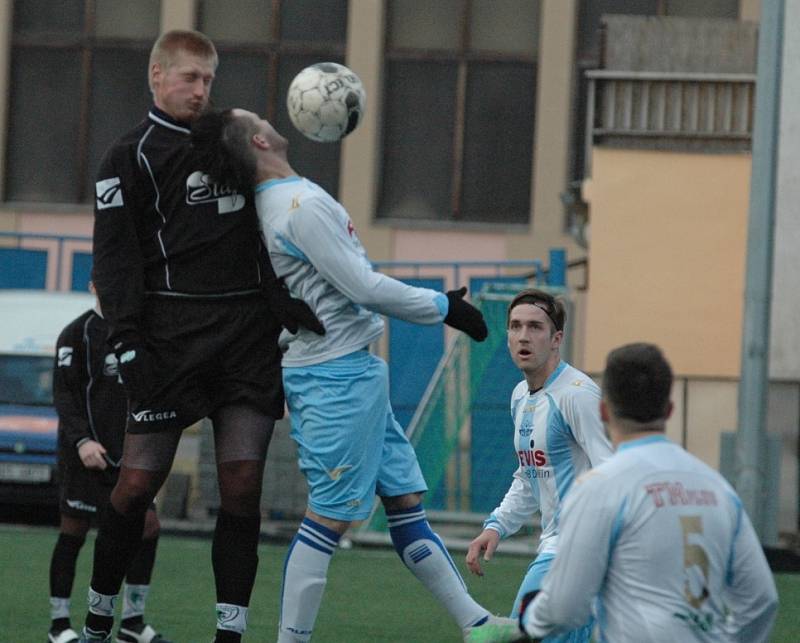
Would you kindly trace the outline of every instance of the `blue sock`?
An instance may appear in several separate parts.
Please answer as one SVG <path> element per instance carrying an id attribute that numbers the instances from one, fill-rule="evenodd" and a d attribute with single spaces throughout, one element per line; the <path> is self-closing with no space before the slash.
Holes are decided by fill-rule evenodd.
<path id="1" fill-rule="evenodd" d="M 478 604 L 468 593 L 464 582 L 442 541 L 432 530 L 426 518 L 423 506 L 419 504 L 412 508 L 395 511 L 386 511 L 392 541 L 396 550 L 407 567 L 434 595 L 462 629 L 476 625 L 485 620 L 488 615 L 487 610 Z"/>
<path id="2" fill-rule="evenodd" d="M 281 600 L 279 633 L 278 642 L 308 641 L 311 637 L 326 583 L 328 566 L 340 538 L 338 533 L 305 516 L 289 548 L 285 562 Z"/>

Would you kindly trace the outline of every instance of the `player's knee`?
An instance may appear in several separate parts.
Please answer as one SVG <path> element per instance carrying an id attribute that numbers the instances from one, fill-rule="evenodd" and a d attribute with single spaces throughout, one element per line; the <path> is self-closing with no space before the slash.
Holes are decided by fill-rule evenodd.
<path id="1" fill-rule="evenodd" d="M 151 507 L 147 512 L 145 516 L 145 521 L 144 530 L 142 536 L 142 540 L 152 540 L 158 537 L 160 532 L 160 523 L 156 513 Z"/>
<path id="2" fill-rule="evenodd" d="M 423 495 L 420 491 L 417 493 L 412 493 L 399 496 L 382 496 L 381 499 L 385 509 L 389 511 L 398 511 L 415 507 L 421 503 Z"/>
<path id="3" fill-rule="evenodd" d="M 230 488 L 224 492 L 220 490 L 221 507 L 231 514 L 244 516 L 257 514 L 260 510 L 260 489 Z"/>
<path id="4" fill-rule="evenodd" d="M 230 462 L 222 464 L 218 467 L 218 475 L 221 503 L 222 507 L 231 513 L 242 515 L 253 515 L 260 510 L 263 463 L 252 461 Z"/>
<path id="5" fill-rule="evenodd" d="M 60 524 L 60 533 L 80 539 L 81 541 L 85 540 L 86 535 L 90 527 L 90 519 L 78 518 L 62 514 Z"/>
<path id="6" fill-rule="evenodd" d="M 123 470 L 118 482 L 112 493 L 112 502 L 116 510 L 124 515 L 135 513 L 143 513 L 147 511 L 163 481 L 163 476 L 158 472 L 142 470 Z"/>
<path id="7" fill-rule="evenodd" d="M 306 517 L 334 531 L 340 535 L 344 534 L 352 523 L 349 521 L 343 521 L 322 516 L 308 508 L 306 511 Z"/>

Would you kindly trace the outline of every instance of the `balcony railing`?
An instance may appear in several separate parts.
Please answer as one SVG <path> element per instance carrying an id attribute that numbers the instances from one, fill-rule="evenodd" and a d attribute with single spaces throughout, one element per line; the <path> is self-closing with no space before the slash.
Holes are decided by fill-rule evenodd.
<path id="1" fill-rule="evenodd" d="M 586 146 L 587 176 L 590 172 L 591 149 L 593 145 L 607 145 L 621 147 L 646 147 L 660 149 L 687 149 L 717 152 L 746 150 L 750 148 L 755 100 L 755 74 L 726 74 L 647 72 L 593 70 L 586 73 L 588 80 Z"/>

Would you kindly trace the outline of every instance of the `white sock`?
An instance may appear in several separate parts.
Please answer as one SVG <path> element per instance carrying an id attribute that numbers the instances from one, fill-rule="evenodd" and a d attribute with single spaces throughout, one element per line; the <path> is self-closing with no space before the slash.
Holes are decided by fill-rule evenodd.
<path id="1" fill-rule="evenodd" d="M 396 550 L 407 567 L 437 599 L 462 629 L 476 624 L 485 619 L 489 613 L 471 597 L 467 591 L 465 583 L 441 540 L 431 529 L 421 505 L 409 509 L 393 512 L 387 512 L 391 538 Z"/>
<path id="2" fill-rule="evenodd" d="M 247 625 L 248 607 L 224 603 L 216 603 L 217 629 L 231 631 L 243 634 L 246 630 Z"/>
<path id="3" fill-rule="evenodd" d="M 70 598 L 56 597 L 50 597 L 50 606 L 51 620 L 66 618 L 70 618 Z"/>
<path id="4" fill-rule="evenodd" d="M 124 587 L 123 597 L 122 620 L 144 615 L 145 605 L 149 590 L 149 585 L 130 585 L 126 583 Z"/>
<path id="5" fill-rule="evenodd" d="M 90 587 L 88 593 L 88 599 L 89 612 L 100 616 L 109 617 L 113 617 L 114 615 L 118 595 L 106 595 L 98 593 Z"/>
<path id="6" fill-rule="evenodd" d="M 288 552 L 284 570 L 278 643 L 290 643 L 305 642 L 310 640 L 325 588 L 329 564 L 340 537 L 338 533 L 306 517 L 302 522 Z"/>

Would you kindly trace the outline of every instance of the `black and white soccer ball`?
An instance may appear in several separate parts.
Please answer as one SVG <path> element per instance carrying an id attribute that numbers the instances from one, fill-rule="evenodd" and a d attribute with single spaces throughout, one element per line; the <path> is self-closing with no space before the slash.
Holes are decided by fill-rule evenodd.
<path id="1" fill-rule="evenodd" d="M 355 130 L 361 120 L 365 107 L 366 95 L 361 81 L 355 73 L 344 65 L 332 62 L 321 62 L 305 68 L 291 82 L 287 96 L 287 108 L 291 121 L 298 131 L 308 138 L 318 142 L 337 142 Z"/>

